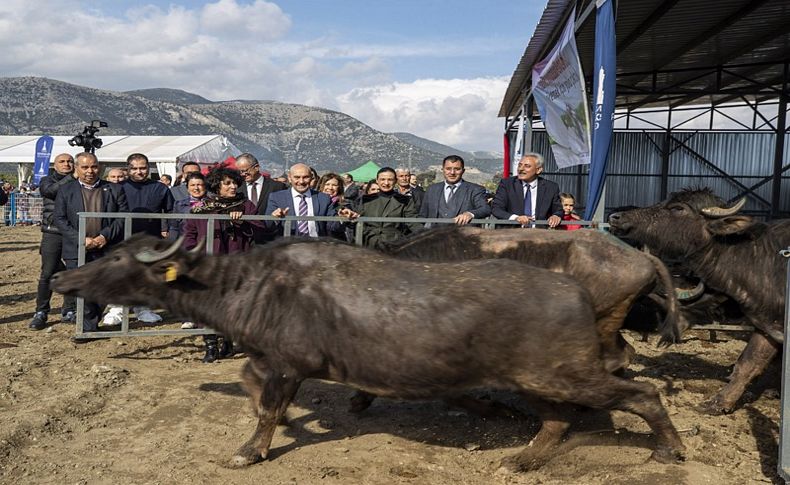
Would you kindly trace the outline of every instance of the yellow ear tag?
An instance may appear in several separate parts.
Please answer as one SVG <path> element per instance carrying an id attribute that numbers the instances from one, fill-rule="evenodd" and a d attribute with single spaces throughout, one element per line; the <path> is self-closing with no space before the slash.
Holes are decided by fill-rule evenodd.
<path id="1" fill-rule="evenodd" d="M 165 281 L 168 282 L 172 282 L 176 280 L 178 276 L 178 272 L 176 266 L 176 265 L 171 263 L 167 267 L 165 274 Z"/>

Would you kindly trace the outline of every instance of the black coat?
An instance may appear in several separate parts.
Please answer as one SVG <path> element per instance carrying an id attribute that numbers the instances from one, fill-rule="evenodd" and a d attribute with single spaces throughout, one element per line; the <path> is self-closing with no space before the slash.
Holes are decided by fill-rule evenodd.
<path id="1" fill-rule="evenodd" d="M 41 231 L 49 233 L 60 234 L 60 231 L 54 223 L 54 213 L 56 196 L 60 188 L 66 184 L 75 180 L 71 174 L 63 175 L 53 171 L 51 175 L 46 176 L 41 179 L 39 187 L 39 191 L 42 197 L 43 201 Z"/>
<path id="2" fill-rule="evenodd" d="M 262 175 L 263 180 L 261 190 L 258 196 L 256 207 L 256 214 L 261 215 L 271 215 L 266 213 L 267 202 L 271 193 L 287 189 L 285 184 L 271 179 Z M 253 227 L 254 235 L 254 243 L 261 244 L 274 240 L 278 232 L 268 225 L 259 227 Z M 239 188 L 242 193 L 249 198 L 249 194 L 247 192 L 246 183 Z"/>
<path id="3" fill-rule="evenodd" d="M 63 259 L 78 259 L 78 235 L 79 219 L 78 212 L 85 212 L 84 205 L 80 183 L 75 179 L 60 188 L 55 199 L 54 222 L 63 236 L 63 246 L 62 255 Z M 128 206 L 125 195 L 120 185 L 101 180 L 95 190 L 102 190 L 101 212 L 128 212 Z M 104 236 L 107 241 L 108 245 L 118 242 L 123 239 L 123 219 L 112 219 L 102 218 L 100 234 Z"/>
<path id="4" fill-rule="evenodd" d="M 500 181 L 492 203 L 492 214 L 498 219 L 508 219 L 512 214 L 519 215 L 524 215 L 524 199 L 523 184 L 514 176 Z M 559 195 L 559 186 L 554 182 L 538 177 L 536 207 L 533 208 L 533 215 L 536 220 L 546 220 L 552 215 L 562 216 L 563 210 Z"/>

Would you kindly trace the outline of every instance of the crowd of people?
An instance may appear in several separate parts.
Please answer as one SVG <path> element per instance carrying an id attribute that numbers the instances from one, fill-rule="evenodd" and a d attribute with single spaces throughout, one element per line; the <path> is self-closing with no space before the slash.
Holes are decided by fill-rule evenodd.
<path id="1" fill-rule="evenodd" d="M 442 163 L 442 181 L 423 189 L 407 168 L 382 167 L 374 179 L 357 186 L 350 174 L 325 173 L 321 176 L 311 167 L 300 162 L 290 167 L 285 183 L 264 175 L 256 157 L 248 153 L 237 156 L 235 168 L 219 167 L 204 174 L 196 162 L 183 162 L 175 181 L 169 177 L 151 178 L 149 159 L 142 153 L 129 154 L 125 168 L 112 167 L 101 180 L 102 167 L 95 155 L 83 152 L 74 157 L 64 153 L 55 157 L 52 173 L 41 181 L 40 189 L 44 202 L 42 223 L 41 266 L 35 313 L 29 327 L 35 331 L 46 328 L 50 310 L 49 278 L 58 271 L 77 266 L 79 212 L 109 212 L 199 214 L 221 214 L 231 216 L 226 220 L 215 220 L 213 227 L 213 254 L 231 254 L 244 252 L 282 236 L 286 226 L 279 219 L 289 216 L 328 216 L 337 218 L 330 221 L 293 221 L 290 226 L 291 237 L 326 237 L 352 241 L 358 217 L 381 218 L 376 221 L 365 221 L 362 230 L 362 245 L 375 249 L 423 229 L 426 223 L 386 221 L 390 218 L 417 218 L 440 219 L 460 225 L 491 217 L 517 221 L 521 227 L 532 227 L 536 220 L 545 220 L 551 228 L 576 229 L 582 226 L 560 222 L 580 220 L 574 211 L 575 200 L 571 194 L 561 193 L 557 184 L 542 177 L 543 157 L 535 152 L 524 155 L 518 164 L 516 175 L 502 180 L 492 198 L 483 186 L 464 180 L 465 161 L 458 155 L 447 156 Z M 179 219 L 134 218 L 131 233 L 143 233 L 164 239 L 181 240 L 185 249 L 193 249 L 208 238 L 207 219 Z M 84 245 L 87 262 L 101 258 L 111 245 L 123 239 L 123 219 L 90 218 L 86 220 Z M 96 332 L 100 325 L 118 325 L 123 319 L 122 308 L 111 308 L 106 312 L 95 303 L 85 302 L 83 332 Z M 206 335 L 204 363 L 231 356 L 236 350 L 232 342 L 217 335 Z M 162 317 L 150 308 L 136 307 L 131 310 L 138 320 L 145 323 L 158 323 Z M 65 299 L 61 314 L 62 322 L 75 322 L 74 299 Z M 268 215 L 276 219 L 268 221 L 248 220 L 247 215 Z M 196 328 L 201 322 L 184 322 L 181 328 Z M 74 342 L 83 343 L 92 339 L 82 338 Z"/>

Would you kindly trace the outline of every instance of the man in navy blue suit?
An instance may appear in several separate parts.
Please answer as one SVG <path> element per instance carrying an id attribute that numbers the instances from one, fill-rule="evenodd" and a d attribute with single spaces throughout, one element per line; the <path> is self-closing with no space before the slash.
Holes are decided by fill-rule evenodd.
<path id="1" fill-rule="evenodd" d="M 560 224 L 563 210 L 559 195 L 560 191 L 557 184 L 539 176 L 543 171 L 544 160 L 541 154 L 534 153 L 527 153 L 519 161 L 516 176 L 501 180 L 492 202 L 492 213 L 497 219 L 517 220 L 524 227 L 528 227 L 531 222 L 537 220 L 547 220 L 550 227 L 555 227 Z"/>
<path id="2" fill-rule="evenodd" d="M 273 192 L 269 195 L 265 213 L 276 217 L 295 216 L 336 216 L 336 208 L 332 205 L 330 197 L 326 194 L 314 190 L 309 187 L 313 177 L 309 166 L 300 163 L 292 166 L 289 172 L 290 189 Z M 292 223 L 291 234 L 304 237 L 323 237 L 339 230 L 340 222 L 300 221 Z M 274 222 L 277 226 L 282 234 L 282 223 Z"/>

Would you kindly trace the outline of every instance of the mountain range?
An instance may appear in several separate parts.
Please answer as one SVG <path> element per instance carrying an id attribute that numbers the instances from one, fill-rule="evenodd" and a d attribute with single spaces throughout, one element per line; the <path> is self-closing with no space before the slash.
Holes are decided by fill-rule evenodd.
<path id="1" fill-rule="evenodd" d="M 0 78 L 0 133 L 8 135 L 74 135 L 92 120 L 105 120 L 109 126 L 101 130 L 100 135 L 192 135 L 223 134 L 241 150 L 255 154 L 267 170 L 278 172 L 296 162 L 306 163 L 321 171 L 334 170 L 340 172 L 350 170 L 368 161 L 391 166 L 412 166 L 414 171 L 421 171 L 440 164 L 443 157 L 452 153 L 461 154 L 470 165 L 485 173 L 493 173 L 501 168 L 501 158 L 489 153 L 468 153 L 407 133 L 382 133 L 348 115 L 327 109 L 272 101 L 252 100 L 212 101 L 198 95 L 177 89 L 159 88 L 120 92 L 91 88 L 40 77 Z"/>

